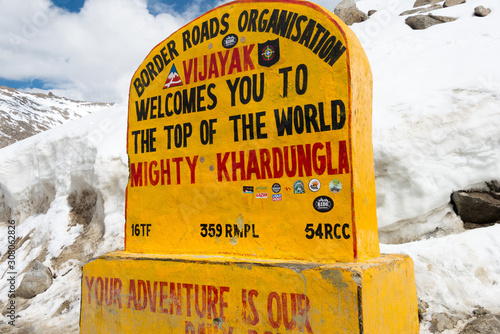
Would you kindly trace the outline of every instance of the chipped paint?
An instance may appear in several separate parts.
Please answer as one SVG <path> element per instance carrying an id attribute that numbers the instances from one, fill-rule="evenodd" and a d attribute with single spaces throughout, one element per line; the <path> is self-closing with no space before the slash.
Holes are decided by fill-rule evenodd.
<path id="1" fill-rule="evenodd" d="M 366 333 L 395 334 L 418 334 L 417 300 L 414 282 L 411 278 L 413 273 L 412 261 L 409 257 L 400 255 L 385 255 L 365 263 L 314 265 L 290 261 L 249 261 L 222 259 L 202 260 L 198 257 L 177 257 L 132 255 L 124 252 L 117 252 L 88 263 L 83 269 L 81 333 L 200 333 L 200 328 L 204 328 L 206 333 L 235 333 L 263 334 L 267 331 L 273 333 L 359 333 L 360 325 Z M 361 309 L 363 323 L 359 323 Z M 301 268 L 300 272 L 290 268 Z"/>

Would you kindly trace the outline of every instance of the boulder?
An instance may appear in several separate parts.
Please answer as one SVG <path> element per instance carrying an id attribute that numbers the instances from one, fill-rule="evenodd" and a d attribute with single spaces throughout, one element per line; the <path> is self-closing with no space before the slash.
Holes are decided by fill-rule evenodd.
<path id="1" fill-rule="evenodd" d="M 345 24 L 350 25 L 368 20 L 368 15 L 358 9 L 354 1 L 355 0 L 344 0 L 340 2 L 334 10 L 334 14 L 338 16 Z"/>
<path id="2" fill-rule="evenodd" d="M 466 3 L 466 0 L 446 0 L 444 3 L 443 7 L 449 7 L 461 4 Z"/>
<path id="3" fill-rule="evenodd" d="M 500 193 L 500 182 L 496 180 L 493 180 L 489 182 L 485 182 L 487 186 L 490 190 L 492 192 L 496 193 Z M 481 5 L 480 7 L 482 7 Z"/>
<path id="4" fill-rule="evenodd" d="M 475 8 L 474 11 L 475 16 L 482 17 L 484 17 L 490 14 L 491 13 L 491 9 L 486 8 L 483 6 L 479 6 Z"/>
<path id="5" fill-rule="evenodd" d="M 444 0 L 416 0 L 413 7 L 415 7 L 414 8 L 423 6 L 431 4 L 439 3 L 440 2 Z"/>
<path id="6" fill-rule="evenodd" d="M 454 207 L 455 211 L 461 218 L 464 223 L 481 224 L 493 224 L 500 221 L 500 200 L 496 198 L 490 193 L 482 191 L 457 191 L 452 193 L 451 200 Z"/>
<path id="7" fill-rule="evenodd" d="M 421 30 L 426 29 L 434 25 L 442 23 L 449 22 L 456 20 L 455 18 L 439 16 L 435 16 L 431 14 L 427 15 L 417 15 L 406 18 L 405 23 L 413 29 L 416 30 Z"/>
<path id="8" fill-rule="evenodd" d="M 443 23 L 452 22 L 456 20 L 456 18 L 443 16 L 438 16 L 434 15 L 431 13 L 429 13 L 428 16 L 439 21 Z"/>
<path id="9" fill-rule="evenodd" d="M 500 333 L 500 316 L 492 314 L 487 314 L 471 321 L 465 327 L 459 334 L 478 334 L 489 333 L 491 334 Z"/>
<path id="10" fill-rule="evenodd" d="M 441 9 L 443 5 L 439 4 L 434 4 L 434 5 L 427 7 L 423 8 L 419 8 L 405 11 L 400 14 L 400 16 L 410 15 L 416 13 L 423 13 L 428 12 L 434 10 Z"/>
<path id="11" fill-rule="evenodd" d="M 455 317 L 449 315 L 445 313 L 437 313 L 432 315 L 430 330 L 431 333 L 440 333 L 446 330 L 450 330 L 453 329 L 456 324 L 457 324 L 459 319 Z"/>
<path id="12" fill-rule="evenodd" d="M 477 308 L 473 310 L 473 314 L 475 317 L 479 317 L 484 316 L 490 314 L 491 314 L 491 312 L 487 310 L 483 307 L 482 306 L 478 306 Z"/>
<path id="13" fill-rule="evenodd" d="M 51 286 L 53 279 L 51 270 L 47 267 L 37 260 L 34 260 L 31 265 L 30 269 L 24 276 L 19 286 L 16 290 L 16 296 L 27 299 L 30 299 L 43 292 L 47 290 Z"/>

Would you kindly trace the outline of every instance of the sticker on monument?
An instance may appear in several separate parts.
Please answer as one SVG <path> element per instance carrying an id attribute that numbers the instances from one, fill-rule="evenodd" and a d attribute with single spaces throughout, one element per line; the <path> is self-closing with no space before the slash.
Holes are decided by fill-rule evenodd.
<path id="1" fill-rule="evenodd" d="M 258 44 L 258 52 L 259 58 L 258 56 L 259 65 L 266 67 L 270 67 L 278 62 L 280 58 L 279 39 L 272 40 L 274 41 L 268 40 L 267 42 Z"/>
<path id="2" fill-rule="evenodd" d="M 162 89 L 169 88 L 184 85 L 180 77 L 174 64 L 171 69 L 166 81 Z"/>
<path id="3" fill-rule="evenodd" d="M 272 186 L 272 191 L 275 193 L 279 193 L 281 190 L 281 185 L 278 183 L 274 183 Z"/>
<path id="4" fill-rule="evenodd" d="M 226 36 L 225 36 L 223 40 L 222 41 L 222 46 L 227 49 L 229 49 L 235 46 L 238 42 L 238 36 L 235 34 L 230 34 Z"/>
<path id="5" fill-rule="evenodd" d="M 252 186 L 243 186 L 243 193 L 252 194 L 254 193 L 254 187 Z"/>
<path id="6" fill-rule="evenodd" d="M 317 179 L 311 179 L 308 185 L 310 190 L 314 192 L 316 192 L 320 190 L 321 184 L 319 180 Z"/>
<path id="7" fill-rule="evenodd" d="M 262 192 L 260 193 L 256 193 L 256 198 L 268 198 L 268 193 L 266 192 Z"/>
<path id="8" fill-rule="evenodd" d="M 293 186 L 294 194 L 303 194 L 305 193 L 305 189 L 304 184 L 301 180 L 296 180 Z"/>
<path id="9" fill-rule="evenodd" d="M 340 181 L 338 180 L 332 180 L 329 185 L 329 188 L 332 193 L 337 193 L 341 191 L 342 187 L 342 185 Z"/>
<path id="10" fill-rule="evenodd" d="M 314 209 L 319 212 L 324 213 L 331 211 L 334 205 L 333 201 L 330 197 L 326 196 L 320 196 L 315 199 L 314 198 L 313 205 Z"/>

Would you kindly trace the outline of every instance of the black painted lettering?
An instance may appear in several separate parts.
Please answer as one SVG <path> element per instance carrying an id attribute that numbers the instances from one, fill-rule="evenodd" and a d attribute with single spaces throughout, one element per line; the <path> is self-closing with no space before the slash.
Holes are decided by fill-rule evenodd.
<path id="1" fill-rule="evenodd" d="M 297 67 L 296 72 L 296 78 L 295 83 L 296 91 L 298 95 L 302 95 L 307 91 L 308 75 L 307 66 L 304 64 L 302 64 Z"/>
<path id="2" fill-rule="evenodd" d="M 342 100 L 333 100 L 335 101 L 331 101 L 331 106 L 332 126 L 332 130 L 338 130 L 343 128 L 345 124 L 346 119 L 346 115 L 345 106 Z"/>
<path id="3" fill-rule="evenodd" d="M 285 132 L 286 129 L 286 135 L 290 135 L 292 134 L 293 124 L 293 109 L 292 107 L 288 107 L 287 112 L 287 114 L 285 114 L 285 110 L 283 108 L 280 119 L 280 109 L 274 109 L 276 125 L 278 136 L 283 136 Z"/>
<path id="4" fill-rule="evenodd" d="M 248 25 L 248 31 L 256 32 L 257 28 L 256 22 L 257 20 L 258 15 L 258 11 L 254 9 L 250 11 L 250 15 Z"/>
<path id="5" fill-rule="evenodd" d="M 183 40 L 183 46 L 184 52 L 192 47 L 190 39 L 190 32 L 189 30 L 185 30 L 182 34 Z"/>
<path id="6" fill-rule="evenodd" d="M 234 116 L 229 116 L 229 120 L 232 121 L 233 121 L 233 126 L 234 138 L 234 142 L 238 142 L 239 141 L 238 130 L 238 120 L 241 119 L 241 115 L 232 115 Z"/>
<path id="7" fill-rule="evenodd" d="M 202 85 L 197 87 L 197 111 L 199 112 L 207 110 L 205 109 L 207 108 L 203 105 L 202 107 L 202 102 L 204 101 L 204 97 L 202 94 L 202 92 L 206 89 L 206 85 Z"/>
<path id="8" fill-rule="evenodd" d="M 266 28 L 268 20 L 264 19 L 264 16 L 268 14 L 269 12 L 269 10 L 268 9 L 264 9 L 260 14 L 259 18 L 258 27 L 258 31 L 260 32 L 264 32 Z"/>
<path id="9" fill-rule="evenodd" d="M 147 120 L 149 108 L 150 98 L 147 98 L 146 101 L 146 105 L 144 99 L 141 99 L 140 103 L 140 107 L 138 101 L 135 101 L 136 111 L 137 117 L 137 121 Z"/>
<path id="10" fill-rule="evenodd" d="M 208 110 L 212 110 L 216 107 L 217 103 L 217 99 L 216 95 L 212 92 L 216 87 L 217 86 L 213 83 L 209 84 L 207 91 L 208 96 L 212 102 L 212 103 L 207 106 Z"/>
<path id="11" fill-rule="evenodd" d="M 257 139 L 263 139 L 267 138 L 267 133 L 262 133 L 263 128 L 265 128 L 265 123 L 260 121 L 262 116 L 263 118 L 266 114 L 265 110 L 261 112 L 257 112 L 256 115 L 256 125 Z"/>
<path id="12" fill-rule="evenodd" d="M 307 134 L 312 132 L 312 127 L 314 128 L 314 132 L 320 132 L 318 124 L 316 120 L 317 112 L 316 106 L 312 104 L 308 104 L 304 106 L 304 111 L 306 130 Z"/>
<path id="13" fill-rule="evenodd" d="M 302 15 L 298 17 L 295 23 L 295 28 L 296 32 L 292 37 L 291 35 L 290 39 L 295 42 L 299 41 L 300 37 L 302 33 L 302 28 L 301 26 L 302 22 L 307 21 L 307 17 L 303 15 Z"/>
<path id="14" fill-rule="evenodd" d="M 225 35 L 227 32 L 229 28 L 229 23 L 228 25 L 227 19 L 229 18 L 229 14 L 228 13 L 224 13 L 221 19 L 221 25 L 225 28 L 220 31 L 221 36 L 222 35 Z"/>
<path id="15" fill-rule="evenodd" d="M 172 40 L 167 43 L 167 46 L 170 57 L 171 60 L 175 59 L 179 54 L 177 50 L 176 51 L 176 46 L 175 41 Z"/>
<path id="16" fill-rule="evenodd" d="M 147 70 L 151 81 L 153 81 L 158 74 L 156 71 L 155 71 L 153 62 L 149 62 L 146 64 L 146 68 Z"/>
<path id="17" fill-rule="evenodd" d="M 236 91 L 240 78 L 236 78 L 234 84 L 232 83 L 230 79 L 226 80 L 226 82 L 231 93 L 231 106 L 235 106 L 235 101 Z"/>
<path id="18" fill-rule="evenodd" d="M 283 74 L 283 97 L 287 97 L 288 93 L 288 74 L 292 69 L 291 65 L 290 67 L 282 68 L 279 69 L 279 73 Z"/>
<path id="19" fill-rule="evenodd" d="M 144 92 L 144 86 L 142 84 L 141 80 L 138 78 L 136 78 L 133 83 L 138 96 L 139 98 Z"/>

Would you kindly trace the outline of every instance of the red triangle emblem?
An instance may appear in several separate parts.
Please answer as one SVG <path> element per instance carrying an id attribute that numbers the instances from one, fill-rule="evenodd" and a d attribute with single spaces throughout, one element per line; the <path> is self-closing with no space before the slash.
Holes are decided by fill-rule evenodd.
<path id="1" fill-rule="evenodd" d="M 173 65 L 171 69 L 167 79 L 162 89 L 169 88 L 184 85 L 176 69 L 175 65 Z"/>

